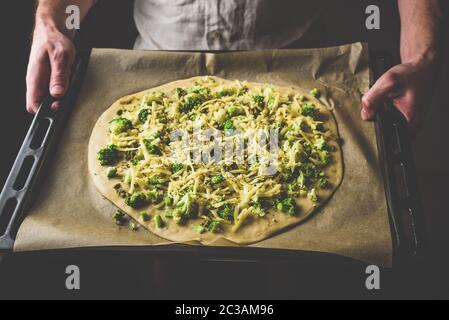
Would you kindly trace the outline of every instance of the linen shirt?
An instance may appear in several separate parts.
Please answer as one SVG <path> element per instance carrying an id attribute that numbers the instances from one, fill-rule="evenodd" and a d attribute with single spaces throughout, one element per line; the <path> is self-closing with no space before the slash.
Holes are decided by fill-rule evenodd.
<path id="1" fill-rule="evenodd" d="M 282 48 L 301 39 L 319 15 L 323 5 L 323 0 L 306 1 L 296 0 L 135 0 L 134 17 L 139 34 L 135 44 L 135 49 L 156 50 L 246 50 Z"/>

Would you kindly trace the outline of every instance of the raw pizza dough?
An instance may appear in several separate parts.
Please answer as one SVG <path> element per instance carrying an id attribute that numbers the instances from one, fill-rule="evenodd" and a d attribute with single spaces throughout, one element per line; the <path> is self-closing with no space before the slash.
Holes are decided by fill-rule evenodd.
<path id="1" fill-rule="evenodd" d="M 307 219 L 335 193 L 343 180 L 343 160 L 336 121 L 331 111 L 318 99 L 311 97 L 304 90 L 294 87 L 283 87 L 270 85 L 275 91 L 284 94 L 297 94 L 306 95 L 313 103 L 319 111 L 320 117 L 329 133 L 329 139 L 327 143 L 331 150 L 331 163 L 323 169 L 329 181 L 329 188 L 317 190 L 318 203 L 314 203 L 306 197 L 296 198 L 296 203 L 300 209 L 298 215 L 292 216 L 276 210 L 271 209 L 265 217 L 255 218 L 235 232 L 231 232 L 231 227 L 227 225 L 222 225 L 222 232 L 218 233 L 208 232 L 201 234 L 194 230 L 193 225 L 198 225 L 202 220 L 189 220 L 188 225 L 180 225 L 167 218 L 162 218 L 167 226 L 158 229 L 153 221 L 143 222 L 140 217 L 140 213 L 144 210 L 152 216 L 159 214 L 163 216 L 164 209 L 155 209 L 153 205 L 142 209 L 134 209 L 126 205 L 124 199 L 119 196 L 114 188 L 118 181 L 114 179 L 107 179 L 105 172 L 106 167 L 101 166 L 96 156 L 99 150 L 110 143 L 109 130 L 109 124 L 112 119 L 117 118 L 117 113 L 124 108 L 138 104 L 145 95 L 154 92 L 161 92 L 169 94 L 177 88 L 188 88 L 194 86 L 197 81 L 201 81 L 205 77 L 196 77 L 170 83 L 122 98 L 117 101 L 101 115 L 94 128 L 89 142 L 88 155 L 89 170 L 95 185 L 101 194 L 144 227 L 159 236 L 174 242 L 187 242 L 198 241 L 203 244 L 210 245 L 225 239 L 237 244 L 249 244 L 260 241 L 293 226 L 297 225 Z M 209 77 L 221 85 L 235 85 L 234 81 L 225 80 L 217 77 Z M 264 87 L 265 84 L 244 82 L 250 90 Z"/>

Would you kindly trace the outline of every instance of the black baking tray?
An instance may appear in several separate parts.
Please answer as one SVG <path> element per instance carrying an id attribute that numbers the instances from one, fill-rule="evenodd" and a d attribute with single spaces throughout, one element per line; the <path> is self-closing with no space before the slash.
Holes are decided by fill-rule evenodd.
<path id="1" fill-rule="evenodd" d="M 70 112 L 76 102 L 90 58 L 90 50 L 79 52 L 73 68 L 71 86 L 66 96 L 61 102 L 62 108 L 54 112 L 50 108 L 52 101 L 49 95 L 44 99 L 33 121 L 0 196 L 0 251 L 9 252 L 13 250 L 14 242 L 18 230 L 37 194 L 46 165 L 57 147 L 57 143 L 65 128 L 65 123 L 69 120 Z M 411 144 L 405 119 L 397 109 L 387 104 L 378 114 L 375 123 L 378 146 L 380 169 L 383 174 L 392 233 L 395 265 L 407 261 L 414 260 L 423 253 L 424 243 L 421 230 L 425 228 L 419 198 L 417 180 L 413 159 Z M 230 248 L 177 245 L 150 247 L 118 247 L 79 249 L 73 250 L 123 250 L 182 255 L 212 260 L 239 261 L 263 261 L 269 259 L 290 259 L 328 263 L 347 263 L 352 264 L 360 262 L 333 254 L 310 252 L 294 250 L 266 249 L 244 247 Z M 394 64 L 392 57 L 386 53 L 372 52 L 370 62 L 374 81 Z"/>

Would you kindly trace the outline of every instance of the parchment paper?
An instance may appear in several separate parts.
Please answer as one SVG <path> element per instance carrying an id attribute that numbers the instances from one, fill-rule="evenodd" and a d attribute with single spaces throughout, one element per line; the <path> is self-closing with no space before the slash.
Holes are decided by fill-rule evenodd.
<path id="1" fill-rule="evenodd" d="M 335 102 L 335 112 L 343 145 L 345 171 L 343 183 L 332 199 L 307 222 L 252 246 L 256 247 L 316 251 L 334 253 L 383 266 L 390 266 L 392 262 L 392 244 L 383 183 L 378 164 L 374 125 L 360 120 L 361 96 L 369 87 L 368 49 L 364 44 L 356 44 L 325 49 L 285 50 L 215 54 L 152 52 L 97 49 L 93 51 L 81 93 L 35 205 L 21 226 L 15 245 L 15 251 L 24 251 L 101 246 L 160 245 L 170 243 L 144 230 L 136 232 L 124 228 L 120 229 L 113 224 L 111 217 L 116 208 L 100 195 L 93 184 L 87 170 L 87 150 L 90 134 L 97 119 L 112 103 L 121 97 L 172 81 L 200 75 L 215 75 L 228 79 L 236 79 L 285 85 L 296 85 L 306 89 L 317 87 Z"/>

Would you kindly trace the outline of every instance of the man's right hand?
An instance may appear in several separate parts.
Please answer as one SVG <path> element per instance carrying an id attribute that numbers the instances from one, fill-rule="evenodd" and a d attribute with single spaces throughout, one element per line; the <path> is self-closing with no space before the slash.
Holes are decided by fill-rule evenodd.
<path id="1" fill-rule="evenodd" d="M 55 26 L 37 22 L 35 28 L 27 72 L 26 81 L 27 88 L 26 101 L 27 112 L 36 113 L 45 94 L 49 91 L 54 98 L 62 98 L 68 89 L 69 83 L 70 71 L 76 55 L 75 47 L 70 38 L 59 31 Z M 52 104 L 52 109 L 57 109 L 60 103 L 57 101 Z"/>

